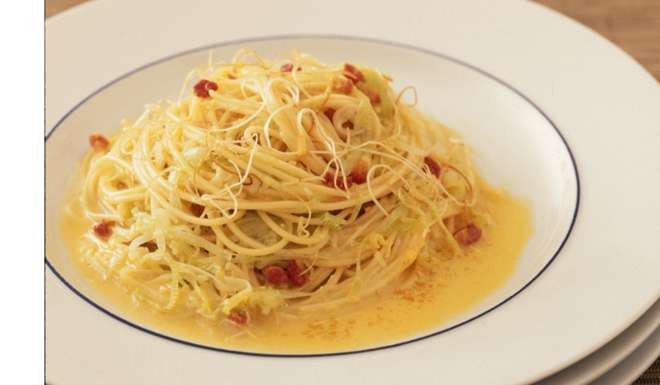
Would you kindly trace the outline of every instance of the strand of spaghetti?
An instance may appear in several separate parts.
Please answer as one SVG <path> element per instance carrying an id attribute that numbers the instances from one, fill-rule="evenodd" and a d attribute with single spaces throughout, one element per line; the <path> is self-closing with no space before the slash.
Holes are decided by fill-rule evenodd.
<path id="1" fill-rule="evenodd" d="M 291 242 L 304 245 L 311 245 L 324 241 L 328 236 L 328 232 L 327 228 L 321 227 L 316 229 L 313 235 L 309 237 L 300 237 L 293 234 L 285 230 L 279 225 L 269 217 L 267 213 L 263 211 L 256 211 L 259 216 L 268 226 L 272 231 Z"/>
<path id="2" fill-rule="evenodd" d="M 262 256 L 271 254 L 284 248 L 289 242 L 287 239 L 283 238 L 274 244 L 269 246 L 265 246 L 258 248 L 247 248 L 239 245 L 230 240 L 225 234 L 221 228 L 216 226 L 212 226 L 213 231 L 220 241 L 228 248 L 234 251 L 243 255 L 255 257 L 256 256 Z"/>

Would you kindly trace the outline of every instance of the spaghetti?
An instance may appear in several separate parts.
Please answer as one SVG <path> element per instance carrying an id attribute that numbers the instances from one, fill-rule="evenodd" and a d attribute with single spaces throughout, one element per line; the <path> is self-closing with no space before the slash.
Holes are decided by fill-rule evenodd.
<path id="1" fill-rule="evenodd" d="M 169 313 L 243 325 L 274 313 L 296 317 L 309 313 L 341 308 L 389 287 L 403 288 L 430 277 L 429 272 L 437 256 L 461 255 L 491 225 L 467 148 L 455 133 L 420 113 L 402 97 L 407 88 L 397 94 L 391 87 L 391 78 L 370 67 L 348 64 L 328 66 L 308 55 L 295 53 L 285 62 L 265 60 L 250 51 L 242 50 L 227 64 L 207 64 L 194 69 L 186 79 L 179 100 L 149 105 L 135 122 L 123 122 L 119 134 L 108 139 L 98 134 L 90 136 L 91 151 L 84 157 L 76 202 L 93 224 L 80 242 L 81 258 L 101 275 L 127 291 L 135 302 Z"/>

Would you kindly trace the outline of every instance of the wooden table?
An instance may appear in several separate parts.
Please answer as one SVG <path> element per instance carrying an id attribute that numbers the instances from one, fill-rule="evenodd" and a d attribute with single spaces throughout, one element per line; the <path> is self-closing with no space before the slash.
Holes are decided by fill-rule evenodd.
<path id="1" fill-rule="evenodd" d="M 660 81 L 660 0 L 536 0 L 536 2 L 547 6 L 584 24 L 604 36 L 627 52 L 646 68 L 656 79 Z"/>
<path id="2" fill-rule="evenodd" d="M 555 10 L 584 24 L 601 34 L 620 47 L 632 56 L 648 70 L 660 82 L 660 0 L 534 0 L 537 2 Z M 46 18 L 74 6 L 88 0 L 45 0 L 45 10 Z M 636 385 L 660 385 L 660 358 L 633 384 Z"/>

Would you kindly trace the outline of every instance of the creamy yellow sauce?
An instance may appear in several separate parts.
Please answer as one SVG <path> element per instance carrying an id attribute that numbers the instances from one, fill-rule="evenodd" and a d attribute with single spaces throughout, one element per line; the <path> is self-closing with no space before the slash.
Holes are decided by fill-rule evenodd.
<path id="1" fill-rule="evenodd" d="M 246 328 L 235 327 L 226 323 L 220 325 L 195 317 L 181 318 L 134 304 L 128 294 L 112 282 L 103 280 L 97 272 L 85 264 L 78 251 L 81 238 L 91 225 L 81 213 L 70 212 L 64 216 L 61 229 L 63 237 L 82 275 L 115 306 L 122 316 L 159 332 L 198 343 L 232 349 L 259 352 L 290 353 L 311 353 L 343 351 L 384 345 L 422 334 L 438 328 L 452 318 L 467 312 L 503 284 L 515 269 L 519 257 L 531 233 L 531 215 L 527 204 L 505 193 L 486 188 L 484 200 L 495 223 L 486 230 L 481 240 L 467 249 L 466 254 L 460 257 L 439 258 L 435 273 L 425 282 L 404 291 L 389 290 L 381 292 L 349 308 L 338 309 L 333 313 L 325 313 L 302 319 L 271 318 Z"/>

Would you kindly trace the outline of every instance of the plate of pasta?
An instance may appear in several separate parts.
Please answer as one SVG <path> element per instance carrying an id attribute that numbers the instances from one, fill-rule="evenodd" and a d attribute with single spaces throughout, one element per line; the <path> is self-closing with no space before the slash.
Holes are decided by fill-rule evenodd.
<path id="1" fill-rule="evenodd" d="M 501 383 L 536 381 L 587 354 L 627 326 L 658 297 L 657 281 L 641 279 L 636 289 L 620 290 L 621 298 L 633 299 L 621 319 L 590 331 L 580 326 L 561 339 L 567 345 L 555 353 L 543 349 L 544 341 L 562 330 L 577 307 L 584 306 L 598 319 L 597 295 L 590 288 L 602 288 L 599 278 L 574 279 L 600 248 L 592 239 L 595 217 L 584 215 L 584 179 L 593 187 L 598 181 L 590 166 L 577 161 L 596 156 L 552 104 L 539 103 L 519 78 L 506 76 L 486 64 L 423 43 L 356 34 L 337 36 L 316 28 L 300 32 L 228 38 L 218 42 L 187 41 L 154 50 L 147 61 L 135 56 L 129 70 L 108 66 L 106 82 L 80 76 L 82 100 L 60 113 L 46 136 L 47 300 L 51 357 L 76 333 L 90 336 L 76 339 L 76 352 L 99 346 L 99 361 L 146 366 L 160 372 L 140 381 L 211 382 L 210 371 L 222 371 L 228 380 L 288 382 L 281 374 L 295 370 L 302 377 L 321 371 L 320 383 L 346 383 L 349 374 L 336 369 L 350 362 L 377 383 L 397 383 L 413 371 L 419 381 L 480 382 L 463 370 L 463 355 L 488 355 L 502 348 L 503 357 L 519 359 L 522 345 L 537 354 L 526 355 L 526 370 L 503 369 L 495 359 L 480 358 Z M 47 367 L 52 383 L 131 383 L 137 377 L 130 371 L 79 370 L 74 376 L 58 358 Z M 57 82 L 75 71 L 49 56 L 54 94 L 65 95 Z M 440 376 L 428 371 L 435 357 L 455 357 L 460 362 Z M 658 264 L 641 250 L 630 274 Z M 609 254 L 593 269 L 628 269 Z M 540 315 L 553 322 L 543 334 L 536 331 Z M 63 34 L 65 17 L 51 21 L 50 28 Z M 110 6 L 102 2 L 76 10 L 83 13 Z M 67 101 L 46 100 L 56 110 Z M 592 301 L 589 306 L 574 301 L 582 295 Z M 174 360 L 180 363 L 164 370 L 161 363 Z M 250 366 L 261 364 L 263 371 L 251 373 Z M 397 361 L 403 368 L 381 369 Z"/>

